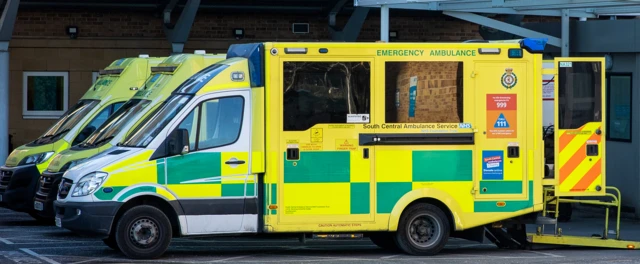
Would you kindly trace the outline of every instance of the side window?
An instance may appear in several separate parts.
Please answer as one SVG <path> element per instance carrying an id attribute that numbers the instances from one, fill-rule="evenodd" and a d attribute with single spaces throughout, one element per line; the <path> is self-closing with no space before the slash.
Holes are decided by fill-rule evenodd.
<path id="1" fill-rule="evenodd" d="M 283 131 L 304 131 L 318 124 L 336 124 L 347 123 L 347 114 L 356 114 L 369 120 L 370 108 L 370 95 L 371 75 L 369 62 L 285 62 L 283 68 Z"/>
<path id="2" fill-rule="evenodd" d="M 602 119 L 602 96 L 601 98 L 602 84 L 601 76 L 603 68 L 601 64 L 597 62 L 559 62 L 558 69 L 559 80 L 558 87 L 558 129 L 576 129 L 590 122 L 600 122 Z"/>
<path id="3" fill-rule="evenodd" d="M 186 129 L 188 131 L 189 139 L 190 146 L 189 147 L 190 151 L 194 151 L 196 149 L 196 145 L 197 139 L 196 140 L 197 135 L 196 131 L 197 131 L 198 122 L 200 110 L 200 105 L 192 110 L 186 118 L 182 121 L 178 127 L 178 128 L 182 129 Z"/>
<path id="4" fill-rule="evenodd" d="M 234 143 L 239 137 L 243 119 L 244 101 L 242 97 L 227 97 L 204 102 L 201 106 L 202 108 L 202 116 L 200 125 L 198 145 L 198 149 L 205 149 L 224 146 Z"/>
<path id="5" fill-rule="evenodd" d="M 118 102 L 106 107 L 94 117 L 94 119 L 90 121 L 88 125 L 83 128 L 73 141 L 71 145 L 75 145 L 80 143 L 86 139 L 89 136 L 107 120 L 109 116 L 115 112 L 124 102 Z"/>
<path id="6" fill-rule="evenodd" d="M 607 137 L 608 140 L 616 141 L 631 142 L 632 140 L 632 125 L 631 118 L 633 109 L 632 102 L 632 73 L 609 73 L 608 75 L 606 88 L 607 90 L 607 104 L 606 102 L 608 116 L 606 125 Z"/>
<path id="7" fill-rule="evenodd" d="M 385 123 L 458 123 L 463 122 L 463 62 L 415 61 L 417 62 L 385 62 Z"/>

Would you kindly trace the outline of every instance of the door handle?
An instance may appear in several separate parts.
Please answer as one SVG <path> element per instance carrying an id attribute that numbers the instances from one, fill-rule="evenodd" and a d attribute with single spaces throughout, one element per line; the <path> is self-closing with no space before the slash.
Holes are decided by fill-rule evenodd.
<path id="1" fill-rule="evenodd" d="M 509 146 L 508 149 L 508 158 L 518 158 L 519 156 L 519 147 L 517 146 Z"/>
<path id="2" fill-rule="evenodd" d="M 224 163 L 226 164 L 243 164 L 246 162 L 243 160 L 229 160 Z"/>
<path id="3" fill-rule="evenodd" d="M 363 151 L 363 157 L 364 159 L 368 159 L 369 157 L 369 150 L 368 148 L 364 148 Z"/>

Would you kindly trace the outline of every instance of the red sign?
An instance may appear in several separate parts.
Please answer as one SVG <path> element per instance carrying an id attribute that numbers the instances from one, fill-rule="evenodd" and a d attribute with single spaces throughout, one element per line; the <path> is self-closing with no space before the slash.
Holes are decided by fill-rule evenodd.
<path id="1" fill-rule="evenodd" d="M 513 94 L 487 94 L 486 103 L 486 112 L 487 138 L 517 138 L 517 95 Z"/>

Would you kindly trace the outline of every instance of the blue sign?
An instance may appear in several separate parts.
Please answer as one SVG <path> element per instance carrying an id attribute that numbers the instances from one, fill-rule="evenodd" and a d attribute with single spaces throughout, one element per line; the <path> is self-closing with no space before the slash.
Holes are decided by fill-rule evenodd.
<path id="1" fill-rule="evenodd" d="M 491 150 L 490 151 L 484 150 L 482 156 L 482 180 L 503 180 L 504 176 L 504 166 L 503 151 L 499 151 Z"/>
<path id="2" fill-rule="evenodd" d="M 409 108 L 408 113 L 409 117 L 415 117 L 415 106 L 417 94 L 417 77 L 411 77 L 410 81 L 409 98 Z"/>
<path id="3" fill-rule="evenodd" d="M 504 113 L 500 113 L 500 114 L 494 125 L 494 128 L 509 128 L 509 124 L 504 115 L 502 114 Z"/>

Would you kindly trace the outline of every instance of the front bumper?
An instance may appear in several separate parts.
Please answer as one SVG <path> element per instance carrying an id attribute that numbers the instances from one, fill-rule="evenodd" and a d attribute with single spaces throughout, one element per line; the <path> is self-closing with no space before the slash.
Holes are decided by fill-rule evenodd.
<path id="1" fill-rule="evenodd" d="M 33 200 L 35 193 L 37 184 L 37 180 L 40 175 L 39 171 L 35 165 L 24 165 L 26 166 L 11 167 L 0 166 L 0 207 L 8 208 L 15 211 L 22 212 L 33 212 Z"/>
<path id="2" fill-rule="evenodd" d="M 37 182 L 37 187 L 33 201 L 34 209 L 36 210 L 37 214 L 43 217 L 51 218 L 55 217 L 55 212 L 53 204 L 57 198 L 58 190 L 58 186 L 65 172 L 54 173 L 45 171 L 42 174 Z M 40 208 L 35 208 L 37 203 Z"/>
<path id="3" fill-rule="evenodd" d="M 56 214 L 56 225 L 74 232 L 85 235 L 98 236 L 104 238 L 108 237 L 110 232 L 112 223 L 115 216 L 122 203 L 118 202 L 63 202 L 56 200 L 54 203 Z"/>

